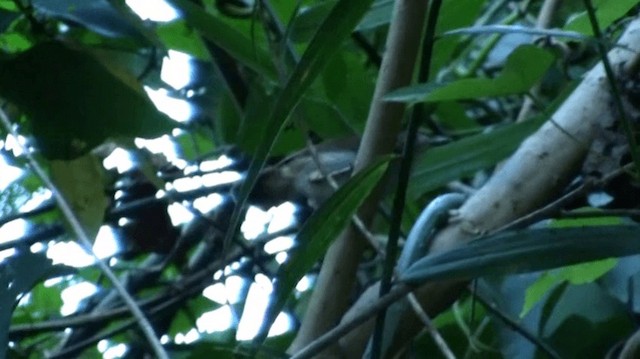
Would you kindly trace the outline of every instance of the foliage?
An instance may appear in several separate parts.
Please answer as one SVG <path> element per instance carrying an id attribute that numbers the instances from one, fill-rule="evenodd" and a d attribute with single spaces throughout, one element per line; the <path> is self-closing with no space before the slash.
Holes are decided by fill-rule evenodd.
<path id="1" fill-rule="evenodd" d="M 396 156 L 384 157 L 349 179 L 384 57 L 395 2 L 390 0 L 211 1 L 169 0 L 177 18 L 166 22 L 143 21 L 121 1 L 110 0 L 0 1 L 0 116 L 12 124 L 1 130 L 0 157 L 23 174 L 1 190 L 0 260 L 0 357 L 104 357 L 124 351 L 126 357 L 140 357 L 153 351 L 135 318 L 92 259 L 76 264 L 85 254 L 50 193 L 61 193 L 97 246 L 110 230 L 118 246 L 106 261 L 144 312 L 171 357 L 283 357 L 298 331 L 313 300 L 300 286 L 317 278 L 319 265 L 336 236 L 351 222 L 367 195 L 398 170 Z M 633 284 L 639 270 L 637 256 L 639 179 L 621 170 L 638 140 L 637 110 L 627 103 L 632 131 L 623 134 L 620 124 L 604 124 L 596 139 L 570 138 L 591 153 L 580 163 L 567 163 L 574 171 L 566 185 L 559 179 L 553 202 L 555 207 L 514 230 L 470 233 L 481 238 L 470 244 L 421 258 L 395 281 L 416 285 L 435 280 L 478 280 L 432 322 L 456 356 L 510 358 L 603 356 L 634 330 L 631 318 L 640 311 Z M 418 150 L 412 168 L 403 225 L 408 232 L 415 214 L 439 193 L 458 189 L 473 193 L 488 183 L 510 155 L 537 131 L 567 99 L 585 73 L 600 59 L 599 46 L 611 46 L 638 9 L 638 1 L 595 1 L 595 18 L 607 38 L 592 39 L 592 26 L 582 1 L 565 1 L 549 16 L 556 35 L 537 38 L 531 30 L 542 6 L 536 1 L 444 0 L 438 16 L 432 58 L 418 62 L 431 71 L 430 81 L 410 84 L 383 95 L 382 100 L 422 110 Z M 366 286 L 381 278 L 388 221 L 380 215 L 367 230 L 374 233 L 358 267 L 359 285 L 343 296 L 360 297 Z M 290 226 L 249 235 L 255 212 L 278 219 L 275 213 L 287 207 L 264 208 L 289 200 L 297 207 Z M 176 89 L 165 81 L 162 62 L 178 52 L 188 55 L 189 81 Z M 189 119 L 179 123 L 157 109 L 162 101 L 151 100 L 153 92 L 167 95 L 164 101 L 180 101 L 189 108 Z M 263 321 L 250 315 L 258 300 L 267 314 L 258 342 L 237 336 L 242 325 Z M 419 358 L 446 350 L 428 334 L 414 338 L 412 351 Z M 132 163 L 125 169 L 103 168 L 114 153 L 125 154 Z M 279 315 L 290 320 L 283 334 L 263 337 Z M 68 292 L 89 283 L 95 292 L 72 304 Z M 230 313 L 230 327 L 212 329 L 212 313 Z M 386 213 L 396 182 L 391 179 L 378 212 Z M 634 80 L 620 84 L 625 96 L 638 96 Z M 37 163 L 46 170 L 52 189 L 33 170 Z M 20 238 L 9 237 L 9 229 L 25 225 Z M 578 343 L 566 338 L 577 333 L 590 339 Z M 243 181 L 228 180 L 230 173 L 242 173 Z M 273 250 L 285 238 L 295 244 Z M 560 216 L 580 219 L 543 221 Z M 187 218 L 176 224 L 178 211 Z"/>

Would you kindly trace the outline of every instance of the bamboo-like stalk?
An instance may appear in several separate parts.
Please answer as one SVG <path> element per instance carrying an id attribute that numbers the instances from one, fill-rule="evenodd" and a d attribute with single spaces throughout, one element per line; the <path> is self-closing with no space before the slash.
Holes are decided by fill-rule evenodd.
<path id="1" fill-rule="evenodd" d="M 581 83 L 553 115 L 537 132 L 530 136 L 493 176 L 490 181 L 466 202 L 461 208 L 457 220 L 438 234 L 431 249 L 434 253 L 459 247 L 478 235 L 497 229 L 525 215 L 550 202 L 567 183 L 575 176 L 583 161 L 593 139 L 599 128 L 598 124 L 614 121 L 615 112 L 611 107 L 609 85 L 602 64 L 597 64 L 585 77 Z M 415 292 L 426 313 L 433 317 L 446 308 L 457 298 L 465 283 L 453 282 L 427 283 Z M 635 64 L 640 50 L 640 20 L 636 19 L 629 24 L 627 29 L 619 40 L 616 48 L 608 53 L 613 69 L 624 69 L 626 64 Z M 391 348 L 385 357 L 392 357 L 403 349 L 406 345 L 423 327 L 412 311 L 407 311 L 401 319 L 402 325 L 394 336 Z M 340 340 L 340 347 L 347 358 L 361 357 L 373 324 L 373 319 Z M 378 291 L 375 286 L 365 292 L 345 316 L 342 322 L 347 322 L 369 305 L 375 301 Z M 618 76 L 626 76 L 623 70 Z"/>
<path id="2" fill-rule="evenodd" d="M 405 108 L 405 104 L 386 102 L 381 98 L 393 90 L 410 84 L 419 48 L 428 2 L 423 0 L 397 0 L 395 4 L 384 56 L 370 109 L 364 134 L 355 163 L 354 173 L 365 168 L 383 155 L 392 153 L 400 129 Z M 297 336 L 288 351 L 295 352 L 309 343 L 338 323 L 348 306 L 349 294 L 352 290 L 358 265 L 366 243 L 351 225 L 341 235 L 327 252 L 308 308 Z M 371 222 L 382 194 L 380 185 L 364 203 L 357 215 L 366 226 Z"/>

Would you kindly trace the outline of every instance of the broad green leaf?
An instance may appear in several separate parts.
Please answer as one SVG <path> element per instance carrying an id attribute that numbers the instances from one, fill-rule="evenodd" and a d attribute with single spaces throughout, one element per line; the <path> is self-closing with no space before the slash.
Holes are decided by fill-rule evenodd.
<path id="1" fill-rule="evenodd" d="M 447 101 L 491 97 L 519 94 L 526 92 L 541 78 L 553 62 L 553 57 L 549 52 L 532 45 L 523 45 L 514 50 L 508 58 L 503 71 L 494 79 L 484 78 L 463 79 L 447 83 L 439 84 L 426 83 L 399 89 L 392 92 L 385 96 L 385 100 L 390 101 L 414 103 L 425 101 L 430 102 Z"/>
<path id="2" fill-rule="evenodd" d="M 620 225 L 561 228 L 538 228 L 500 233 L 487 238 L 473 241 L 466 246 L 447 252 L 427 256 L 417 261 L 400 277 L 401 281 L 417 284 L 425 281 L 454 279 L 458 280 L 475 278 L 480 276 L 496 274 L 509 274 L 538 271 L 568 265 L 614 257 L 626 256 L 640 253 L 640 225 Z"/>
<path id="3" fill-rule="evenodd" d="M 266 78 L 273 80 L 277 78 L 276 70 L 269 54 L 262 48 L 256 46 L 254 42 L 220 19 L 208 13 L 200 7 L 187 0 L 169 0 L 168 2 L 182 13 L 182 17 L 186 20 L 187 24 L 199 31 L 203 37 L 214 43 L 225 50 L 233 57 L 242 63 Z"/>
<path id="4" fill-rule="evenodd" d="M 594 0 L 593 5 L 596 10 L 596 18 L 601 29 L 605 29 L 615 21 L 626 15 L 632 8 L 638 4 L 638 0 L 617 0 L 613 1 L 609 0 Z M 570 18 L 568 22 L 563 29 L 569 31 L 574 31 L 591 36 L 593 35 L 592 27 L 587 14 L 585 10 L 575 16 Z"/>
<path id="5" fill-rule="evenodd" d="M 262 132 L 255 154 L 247 172 L 246 178 L 240 189 L 237 199 L 237 204 L 230 219 L 230 226 L 224 241 L 226 249 L 235 234 L 239 225 L 242 209 L 275 143 L 285 126 L 288 117 L 303 95 L 334 54 L 340 48 L 339 44 L 349 35 L 364 13 L 369 7 L 373 0 L 340 0 L 334 7 L 328 16 L 319 28 L 316 34 L 306 49 L 301 59 L 288 80 L 284 88 L 280 93 L 268 118 L 266 126 Z"/>
<path id="6" fill-rule="evenodd" d="M 92 154 L 88 153 L 76 159 L 68 161 L 53 160 L 50 164 L 50 176 L 56 188 L 63 196 L 77 217 L 90 240 L 95 238 L 103 222 L 105 211 L 108 205 L 108 200 L 105 194 L 105 182 L 103 169 L 100 160 Z"/>
<path id="7" fill-rule="evenodd" d="M 511 124 L 487 133 L 480 134 L 465 138 L 447 145 L 433 148 L 421 153 L 416 157 L 412 177 L 408 191 L 409 197 L 416 197 L 444 185 L 452 180 L 473 174 L 477 171 L 491 166 L 510 155 L 520 144 L 523 140 L 537 129 L 545 121 L 543 116 L 536 119 L 516 124 Z"/>
<path id="8" fill-rule="evenodd" d="M 86 153 L 110 137 L 154 137 L 170 131 L 174 126 L 172 121 L 165 115 L 158 111 L 139 84 L 127 82 L 119 75 L 115 74 L 86 52 L 70 48 L 59 42 L 43 42 L 14 57 L 0 59 L 0 95 L 20 108 L 28 117 L 32 132 L 44 156 L 50 159 L 73 159 Z"/>
<path id="9" fill-rule="evenodd" d="M 156 32 L 161 40 L 168 48 L 189 54 L 195 58 L 206 61 L 211 59 L 210 58 L 209 54 L 199 35 L 182 20 L 178 20 L 167 24 L 159 24 L 156 28 Z"/>
<path id="10" fill-rule="evenodd" d="M 375 85 L 375 80 L 377 73 L 368 68 L 362 66 L 363 58 L 351 53 L 343 52 L 336 55 L 326 66 L 321 75 L 322 84 L 326 98 L 328 98 L 340 113 L 347 124 L 359 134 L 363 131 Z"/>
<path id="11" fill-rule="evenodd" d="M 297 237 L 298 247 L 290 253 L 290 257 L 281 267 L 274 283 L 274 296 L 265 316 L 262 329 L 262 340 L 291 293 L 299 281 L 324 254 L 332 242 L 349 222 L 355 212 L 386 171 L 388 159 L 379 161 L 353 177 L 322 205 L 304 224 Z"/>
<path id="12" fill-rule="evenodd" d="M 590 283 L 601 277 L 615 267 L 618 262 L 616 258 L 609 258 L 592 262 L 573 265 L 542 274 L 526 291 L 525 296 L 525 302 L 519 317 L 524 317 L 546 294 L 558 285 L 567 282 L 576 285 Z"/>

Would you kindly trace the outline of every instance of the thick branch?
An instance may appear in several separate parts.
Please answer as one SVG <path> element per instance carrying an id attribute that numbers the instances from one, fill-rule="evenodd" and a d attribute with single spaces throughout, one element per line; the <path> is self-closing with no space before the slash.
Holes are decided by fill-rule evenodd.
<path id="1" fill-rule="evenodd" d="M 491 179 L 488 183 L 475 194 L 461 207 L 459 220 L 442 231 L 435 239 L 432 251 L 446 251 L 463 245 L 478 234 L 491 231 L 519 218 L 551 201 L 558 193 L 575 175 L 583 160 L 600 123 L 610 123 L 615 113 L 611 110 L 609 86 L 602 65 L 600 64 L 591 70 L 574 92 L 555 113 L 550 120 L 524 142 L 517 151 Z M 428 314 L 433 317 L 447 308 L 458 296 L 463 287 L 462 283 L 443 282 L 426 284 L 415 293 Z M 621 69 L 626 63 L 634 63 L 636 54 L 640 51 L 640 19 L 632 22 L 615 49 L 608 54 L 614 69 Z M 361 357 L 373 324 L 372 320 L 340 341 L 341 348 L 351 357 Z M 392 353 L 387 353 L 389 357 L 404 347 L 423 327 L 411 312 L 407 312 L 402 319 L 401 333 L 396 333 Z M 378 294 L 375 288 L 364 293 L 342 321 L 347 321 L 365 309 Z"/>

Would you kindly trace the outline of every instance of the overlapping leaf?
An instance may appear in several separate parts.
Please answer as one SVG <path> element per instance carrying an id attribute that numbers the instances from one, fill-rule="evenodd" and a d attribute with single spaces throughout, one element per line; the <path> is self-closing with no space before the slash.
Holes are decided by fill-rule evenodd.
<path id="1" fill-rule="evenodd" d="M 530 272 L 612 257 L 626 256 L 640 253 L 640 225 L 615 225 L 559 228 L 539 228 L 501 233 L 472 242 L 468 245 L 454 250 L 438 254 L 429 255 L 417 261 L 400 276 L 400 280 L 410 283 L 418 283 L 431 280 L 458 279 L 469 279 L 492 274 L 509 274 Z"/>

